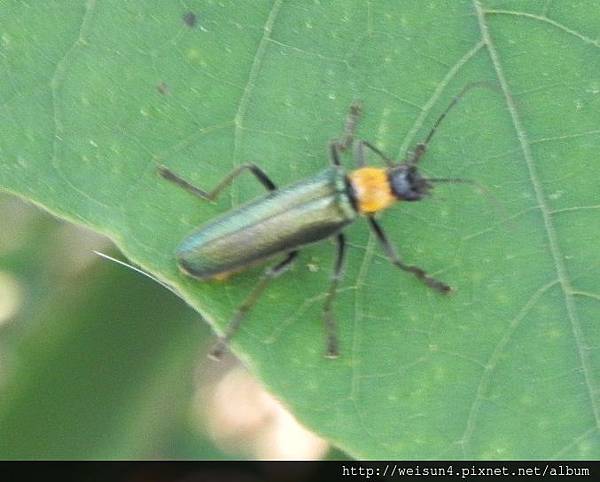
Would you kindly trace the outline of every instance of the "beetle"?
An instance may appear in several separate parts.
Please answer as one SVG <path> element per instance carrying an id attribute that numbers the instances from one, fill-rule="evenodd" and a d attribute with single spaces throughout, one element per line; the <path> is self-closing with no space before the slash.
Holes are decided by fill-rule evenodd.
<path id="1" fill-rule="evenodd" d="M 332 237 L 338 245 L 333 272 L 323 309 L 327 340 L 326 345 L 326 357 L 334 358 L 339 355 L 335 316 L 332 309 L 338 285 L 342 277 L 346 246 L 343 229 L 361 216 L 366 217 L 369 226 L 393 265 L 412 274 L 431 288 L 443 294 L 449 293 L 452 289 L 447 284 L 430 276 L 423 268 L 405 263 L 399 256 L 374 215 L 399 201 L 416 202 L 427 196 L 435 183 L 473 183 L 469 180 L 458 178 L 426 178 L 419 172 L 418 165 L 439 125 L 451 109 L 474 84 L 468 84 L 450 103 L 434 123 L 428 135 L 403 162 L 395 162 L 367 140 L 354 140 L 354 131 L 361 112 L 360 103 L 353 103 L 347 118 L 342 139 L 332 140 L 329 144 L 330 166 L 313 176 L 280 189 L 259 166 L 253 163 L 242 164 L 229 173 L 212 191 L 207 192 L 193 185 L 165 166 L 158 166 L 158 172 L 164 178 L 205 201 L 213 201 L 241 173 L 248 171 L 268 190 L 265 195 L 229 211 L 196 229 L 182 241 L 176 252 L 177 263 L 183 273 L 199 280 L 219 279 L 278 255 L 285 255 L 281 261 L 266 269 L 255 287 L 238 308 L 211 353 L 212 358 L 220 358 L 244 318 L 271 281 L 285 272 L 292 265 L 302 247 Z M 341 164 L 340 154 L 351 146 L 353 150 L 356 168 L 348 173 Z M 385 161 L 386 167 L 367 166 L 365 162 L 366 148 Z"/>

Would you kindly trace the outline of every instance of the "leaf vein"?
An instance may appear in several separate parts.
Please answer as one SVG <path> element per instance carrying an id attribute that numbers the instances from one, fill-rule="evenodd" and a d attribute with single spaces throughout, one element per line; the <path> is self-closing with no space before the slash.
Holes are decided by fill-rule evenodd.
<path id="1" fill-rule="evenodd" d="M 600 48 L 600 42 L 578 32 L 570 28 L 543 15 L 538 15 L 525 12 L 496 9 L 483 10 L 483 14 L 490 14 L 505 15 L 518 16 L 531 19 L 545 23 L 557 28 L 597 48 Z"/>
<path id="2" fill-rule="evenodd" d="M 86 192 L 77 187 L 65 174 L 60 167 L 58 160 L 59 143 L 63 141 L 64 126 L 62 121 L 60 91 L 68 72 L 68 68 L 72 60 L 72 57 L 78 49 L 86 44 L 85 38 L 90 27 L 97 0 L 87 0 L 85 7 L 85 11 L 81 23 L 77 38 L 66 51 L 62 58 L 57 62 L 56 67 L 50 81 L 50 88 L 52 101 L 54 128 L 54 133 L 52 143 L 52 152 L 51 163 L 65 183 L 73 190 L 93 203 L 108 209 L 108 205 L 92 197 Z M 85 219 L 79 214 L 73 214 L 80 220 Z"/>
<path id="3" fill-rule="evenodd" d="M 243 89 L 242 95 L 239 102 L 237 111 L 234 117 L 233 159 L 233 167 L 239 164 L 239 151 L 243 127 L 243 120 L 247 110 L 249 100 L 257 78 L 259 74 L 269 41 L 271 33 L 283 0 L 275 0 L 263 28 L 263 35 L 259 41 L 250 69 L 247 82 Z M 237 204 L 237 197 L 238 191 L 235 187 L 230 190 L 232 204 Z"/>
<path id="4" fill-rule="evenodd" d="M 567 452 L 586 439 L 590 437 L 594 433 L 598 431 L 598 427 L 595 425 L 585 431 L 580 435 L 576 437 L 570 442 L 560 449 L 554 454 L 550 458 L 549 460 L 564 459 Z"/>
<path id="5" fill-rule="evenodd" d="M 560 280 L 556 279 L 539 288 L 528 300 L 510 322 L 504 334 L 494 348 L 483 370 L 467 420 L 464 433 L 458 443 L 462 448 L 464 456 L 467 456 L 466 450 L 473 433 L 474 433 L 476 420 L 478 413 L 491 382 L 492 375 L 499 363 L 502 355 L 521 322 L 545 293 L 554 286 L 558 284 Z"/>
<path id="6" fill-rule="evenodd" d="M 422 126 L 425 119 L 430 112 L 432 108 L 438 101 L 442 93 L 449 83 L 454 78 L 464 65 L 466 65 L 480 50 L 484 46 L 484 42 L 480 41 L 459 59 L 448 71 L 444 77 L 439 83 L 434 92 L 423 108 L 415 121 L 411 130 L 407 133 L 399 151 L 398 158 L 403 157 L 408 150 L 409 146 L 412 142 L 417 132 Z"/>
<path id="7" fill-rule="evenodd" d="M 574 302 L 570 277 L 564 262 L 564 257 L 559 246 L 557 233 L 552 220 L 552 216 L 539 178 L 528 138 L 522 123 L 495 46 L 488 29 L 484 11 L 478 0 L 474 0 L 481 33 L 501 87 L 523 155 L 542 218 L 548 241 L 550 253 L 552 257 L 560 286 L 564 297 L 566 309 L 577 349 L 577 353 L 583 368 L 584 377 L 596 426 L 600 427 L 600 407 L 595 396 L 597 383 L 593 376 L 593 370 L 589 354 L 585 348 L 587 345 Z"/>

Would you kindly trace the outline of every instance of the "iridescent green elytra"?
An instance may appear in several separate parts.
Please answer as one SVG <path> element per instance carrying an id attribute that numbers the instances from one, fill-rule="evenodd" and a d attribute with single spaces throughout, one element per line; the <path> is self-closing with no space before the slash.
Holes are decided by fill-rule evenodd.
<path id="1" fill-rule="evenodd" d="M 357 214 L 348 195 L 344 171 L 338 166 L 332 166 L 312 177 L 279 190 L 275 190 L 249 203 L 228 212 L 205 224 L 189 235 L 176 250 L 176 257 L 182 270 L 198 279 L 206 279 L 245 267 L 253 263 L 267 259 L 275 255 L 296 250 L 308 244 L 330 237 L 355 220 Z"/>

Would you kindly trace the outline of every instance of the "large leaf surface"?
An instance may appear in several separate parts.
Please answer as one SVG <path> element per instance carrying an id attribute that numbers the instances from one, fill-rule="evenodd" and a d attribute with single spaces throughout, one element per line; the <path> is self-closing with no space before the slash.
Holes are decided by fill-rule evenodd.
<path id="1" fill-rule="evenodd" d="M 91 2 L 5 2 L 0 22 L 2 71 L 1 91 L 0 184 L 61 216 L 107 233 L 131 259 L 173 286 L 211 323 L 223 328 L 235 307 L 254 286 L 261 269 L 256 267 L 224 283 L 202 284 L 179 274 L 173 257 L 176 246 L 194 226 L 262 192 L 252 179 L 241 179 L 217 205 L 204 204 L 156 177 L 155 165 L 162 162 L 203 188 L 214 186 L 231 168 L 250 159 L 260 164 L 279 185 L 308 176 L 327 165 L 326 142 L 341 133 L 347 108 L 354 99 L 362 100 L 366 109 L 358 133 L 398 159 L 425 135 L 437 116 L 466 83 L 485 80 L 498 85 L 497 90 L 472 90 L 441 126 L 422 165 L 430 176 L 467 177 L 487 187 L 495 202 L 464 186 L 439 186 L 430 201 L 395 207 L 381 220 L 403 257 L 454 285 L 456 293 L 444 298 L 390 265 L 362 222 L 347 230 L 351 241 L 345 279 L 336 304 L 342 356 L 334 361 L 324 359 L 321 308 L 334 255 L 330 243 L 306 248 L 294 269 L 268 289 L 234 341 L 233 348 L 304 423 L 355 456 L 374 458 L 591 458 L 600 455 L 599 309 L 597 156 L 600 115 L 600 13 L 593 2 L 313 2 Z"/>

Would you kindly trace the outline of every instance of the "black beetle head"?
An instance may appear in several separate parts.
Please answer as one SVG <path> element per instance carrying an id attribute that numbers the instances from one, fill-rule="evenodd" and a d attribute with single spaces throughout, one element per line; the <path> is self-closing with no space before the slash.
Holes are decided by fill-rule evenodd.
<path id="1" fill-rule="evenodd" d="M 416 201 L 420 200 L 427 195 L 432 186 L 419 172 L 416 166 L 408 164 L 400 164 L 389 169 L 388 174 L 391 187 L 393 193 L 399 200 L 412 201 Z"/>

